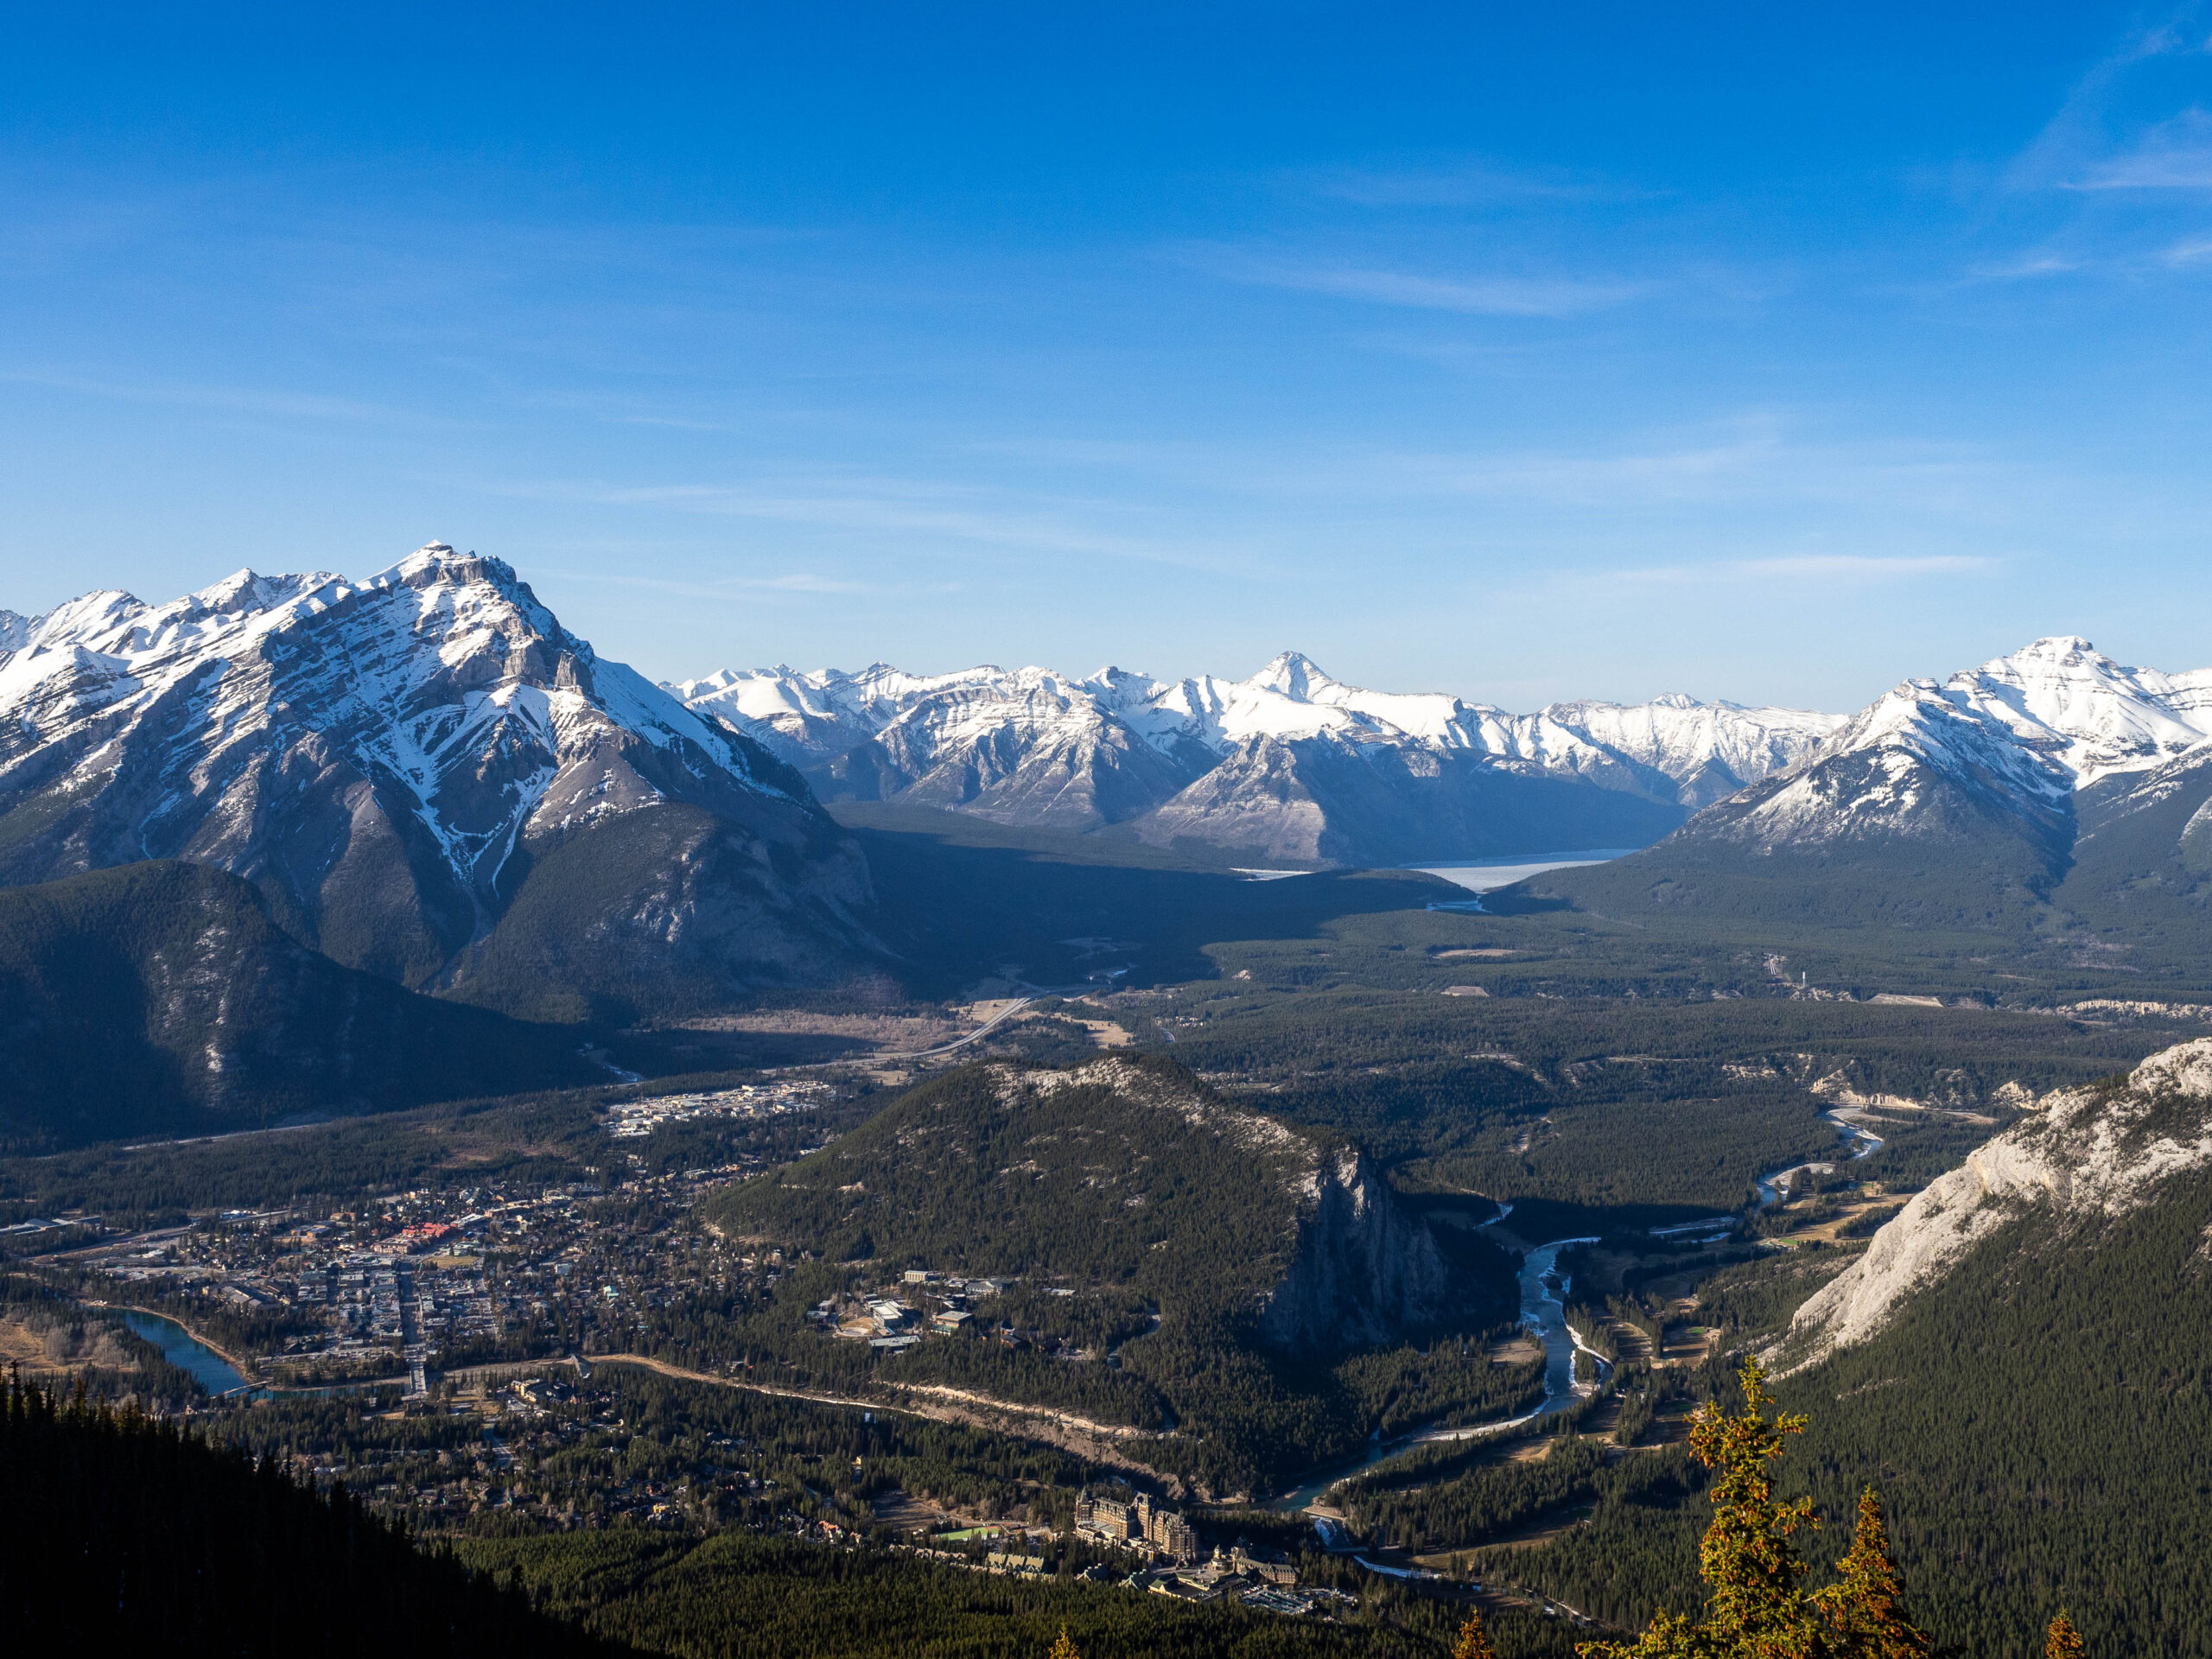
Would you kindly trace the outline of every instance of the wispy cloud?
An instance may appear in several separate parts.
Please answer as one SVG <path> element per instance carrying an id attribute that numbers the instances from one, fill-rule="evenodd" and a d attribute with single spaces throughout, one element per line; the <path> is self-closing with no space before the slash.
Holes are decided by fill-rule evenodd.
<path id="1" fill-rule="evenodd" d="M 2164 190 L 2212 190 L 2212 113 L 2193 107 L 2152 129 L 2133 148 L 2091 162 L 2080 177 L 2060 181 L 2061 188 L 2078 191 Z"/>
<path id="2" fill-rule="evenodd" d="M 421 412 L 362 401 L 273 389 L 180 383 L 113 381 L 63 372 L 29 370 L 0 371 L 0 384 L 36 387 L 92 398 L 192 408 L 249 416 L 346 421 L 418 422 L 424 418 Z"/>
<path id="3" fill-rule="evenodd" d="M 2050 252 L 2034 252 L 1977 265 L 1967 273 L 1969 283 L 1994 283 L 2034 281 L 2072 274 L 2085 270 L 2085 261 L 2077 257 Z"/>
<path id="4" fill-rule="evenodd" d="M 990 487 L 910 480 L 835 477 L 766 480 L 733 483 L 632 486 L 555 482 L 479 485 L 486 493 L 755 520 L 881 538 L 903 556 L 986 549 L 1013 554 L 1107 557 L 1217 570 L 1242 568 L 1249 562 L 1249 548 L 1167 533 L 1150 534 L 1101 527 L 1130 510 L 1120 503 L 1034 498 Z"/>
<path id="5" fill-rule="evenodd" d="M 1467 315 L 1556 319 L 1585 315 L 1621 305 L 1645 292 L 1644 285 L 1619 280 L 1485 273 L 1446 276 L 1348 264 L 1271 258 L 1209 250 L 1197 261 L 1219 276 L 1239 283 L 1329 296 L 1376 304 Z"/>
<path id="6" fill-rule="evenodd" d="M 1955 445 L 1834 443 L 1795 438 L 1782 418 L 1760 416 L 1724 424 L 1714 432 L 1613 453 L 1525 451 L 1474 456 L 1408 456 L 1396 463 L 1402 475 L 1438 491 L 1560 507 L 1607 509 L 1794 503 L 1861 508 L 1870 505 L 1978 514 L 2003 472 L 1978 451 Z"/>
<path id="7" fill-rule="evenodd" d="M 1673 585 L 1770 582 L 1859 585 L 1885 584 L 1940 575 L 1993 572 L 2002 568 L 2000 560 L 1972 555 L 1870 556 L 1833 554 L 1802 554 L 1625 569 L 1605 572 L 1606 580 Z"/>
<path id="8" fill-rule="evenodd" d="M 827 577 L 816 573 L 793 572 L 768 575 L 734 575 L 704 582 L 689 582 L 595 569 L 548 569 L 547 575 L 563 581 L 636 588 L 690 598 L 725 599 L 747 594 L 770 593 L 830 595 L 849 595 L 886 591 L 878 584 Z"/>
<path id="9" fill-rule="evenodd" d="M 1360 206 L 1381 207 L 1476 207 L 1572 201 L 1615 201 L 1642 197 L 1650 193 L 1555 168 L 1519 168 L 1482 159 L 1462 159 L 1440 164 L 1392 167 L 1346 167 L 1314 170 L 1294 176 L 1314 194 Z"/>

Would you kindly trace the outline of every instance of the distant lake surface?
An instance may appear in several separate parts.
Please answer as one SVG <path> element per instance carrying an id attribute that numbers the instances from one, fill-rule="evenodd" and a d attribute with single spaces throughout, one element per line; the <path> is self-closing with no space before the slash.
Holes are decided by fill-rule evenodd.
<path id="1" fill-rule="evenodd" d="M 168 1362 L 190 1374 L 210 1394 L 221 1395 L 248 1387 L 246 1379 L 224 1357 L 196 1339 L 180 1324 L 166 1317 L 125 1309 L 120 1317 L 136 1334 L 156 1345 Z"/>
<path id="2" fill-rule="evenodd" d="M 1507 887 L 1547 871 L 1597 864 L 1619 858 L 1640 849 L 1624 848 L 1508 855 L 1478 860 L 1446 861 L 1406 867 L 1435 875 L 1479 894 Z"/>

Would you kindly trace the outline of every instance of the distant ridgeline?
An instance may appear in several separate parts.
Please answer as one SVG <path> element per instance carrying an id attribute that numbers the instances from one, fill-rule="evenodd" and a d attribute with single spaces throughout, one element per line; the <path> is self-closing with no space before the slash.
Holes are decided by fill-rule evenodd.
<path id="1" fill-rule="evenodd" d="M 328 1501 L 296 1485 L 280 1468 L 204 1442 L 173 1425 L 10 1385 L 0 1412 L 0 1618 L 13 1653 L 92 1654 L 139 1651 L 262 1658 L 418 1654 L 442 1659 L 557 1659 L 618 1652 L 532 1609 L 529 1599 L 444 1555 L 426 1554 L 341 1491 Z"/>
<path id="2" fill-rule="evenodd" d="M 880 1381 L 952 1382 L 1161 1432 L 1140 1454 L 1215 1489 L 1246 1488 L 1356 1444 L 1373 1422 L 1501 1409 L 1541 1391 L 1540 1368 L 1503 1368 L 1440 1336 L 1489 1329 L 1511 1319 L 1516 1304 L 1511 1259 L 1487 1243 L 1424 1223 L 1353 1144 L 1237 1109 L 1172 1061 L 1116 1057 L 1065 1070 L 974 1065 L 920 1086 L 831 1146 L 762 1180 L 730 1188 L 710 1202 L 709 1217 L 725 1233 L 822 1255 L 833 1263 L 1001 1275 L 1023 1281 L 1008 1301 L 1024 1320 L 1065 1320 L 1077 1329 L 1111 1310 L 1091 1359 L 1075 1363 L 1012 1350 L 983 1330 L 927 1343 L 881 1362 Z M 1432 1338 L 1427 1354 L 1397 1345 Z"/>
<path id="3" fill-rule="evenodd" d="M 1816 748 L 1703 810 L 1657 846 L 1607 866 L 1542 874 L 1494 901 L 1499 910 L 1565 902 L 1586 912 L 1707 930 L 1752 930 L 1769 949 L 1789 926 L 2006 936 L 2040 966 L 2113 967 L 2189 984 L 2202 983 L 2212 879 L 2211 671 L 2171 675 L 2123 666 L 2071 637 L 2046 639 L 1944 681 L 1910 680 L 1860 712 Z"/>

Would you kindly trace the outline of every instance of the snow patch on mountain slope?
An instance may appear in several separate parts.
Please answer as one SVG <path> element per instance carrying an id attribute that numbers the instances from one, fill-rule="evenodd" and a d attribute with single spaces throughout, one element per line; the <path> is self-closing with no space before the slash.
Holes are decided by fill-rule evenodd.
<path id="1" fill-rule="evenodd" d="M 200 591 L 156 607 L 119 592 L 99 592 L 8 626 L 0 668 L 0 800 L 42 792 L 78 804 L 27 878 L 141 857 L 181 856 L 251 874 L 278 869 L 312 910 L 315 887 L 386 827 L 404 848 L 424 836 L 480 921 L 493 908 L 502 871 L 521 842 L 678 795 L 709 804 L 776 802 L 810 809 L 715 722 L 566 631 L 505 564 L 432 543 L 379 575 L 357 582 L 326 572 L 269 576 L 243 569 Z"/>
<path id="2" fill-rule="evenodd" d="M 1282 770 L 1269 746 L 1316 742 L 1383 747 L 1408 756 L 1481 758 L 1528 775 L 1573 777 L 1694 806 L 1788 763 L 1828 735 L 1842 717 L 1801 711 L 1748 709 L 1672 696 L 1637 709 L 1592 702 L 1562 704 L 1526 716 L 1444 695 L 1384 693 L 1340 683 L 1299 652 L 1284 652 L 1243 682 L 1200 675 L 1167 682 L 1110 666 L 1083 679 L 1035 667 L 1010 671 L 986 666 L 944 676 L 913 676 L 880 664 L 863 671 L 734 670 L 670 687 L 689 704 L 728 720 L 797 766 L 818 768 L 868 743 L 880 746 L 897 793 L 923 784 L 920 799 L 984 811 L 1004 810 L 990 795 L 1039 758 L 1060 773 L 1095 779 L 1101 768 L 1135 769 L 1135 743 L 1148 747 L 1160 759 L 1127 790 L 1123 817 L 1159 807 L 1232 757 L 1265 778 Z M 1228 802 L 1219 781 L 1172 814 L 1180 823 L 1238 806 L 1257 813 L 1285 805 L 1269 785 L 1262 800 Z"/>
<path id="3" fill-rule="evenodd" d="M 1954 677 L 1942 689 L 1948 699 L 2005 729 L 2023 749 L 2045 760 L 2079 789 L 2112 774 L 2154 768 L 2212 735 L 2212 670 L 2176 674 L 2120 665 L 2078 636 L 2061 636 L 2040 639 L 2016 652 Z"/>
<path id="4" fill-rule="evenodd" d="M 1688 835 L 1768 848 L 1885 836 L 1944 836 L 1960 832 L 1960 804 L 2020 823 L 2056 858 L 2073 842 L 2075 798 L 2081 791 L 2176 769 L 2212 748 L 2212 671 L 2173 674 L 2120 665 L 2075 636 L 2047 639 L 1945 680 L 1909 679 L 1852 717 L 1816 748 L 1691 824 Z"/>

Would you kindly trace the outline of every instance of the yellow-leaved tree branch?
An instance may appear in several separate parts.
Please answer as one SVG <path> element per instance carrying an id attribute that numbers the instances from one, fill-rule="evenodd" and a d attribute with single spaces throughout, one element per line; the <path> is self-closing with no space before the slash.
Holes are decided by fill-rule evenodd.
<path id="1" fill-rule="evenodd" d="M 1808 1498 L 1783 1503 L 1775 1497 L 1772 1469 L 1806 1421 L 1802 1415 L 1768 1415 L 1764 1370 L 1753 1358 L 1738 1372 L 1745 1406 L 1733 1415 L 1711 1402 L 1693 1419 L 1692 1452 L 1714 1475 L 1709 1495 L 1715 1512 L 1700 1546 L 1700 1573 L 1710 1591 L 1702 1618 L 1662 1612 L 1636 1642 L 1580 1643 L 1582 1659 L 1923 1659 L 1933 1653 L 1932 1639 L 1908 1615 L 1880 1501 L 1871 1487 L 1861 1497 L 1851 1549 L 1839 1564 L 1839 1582 L 1808 1596 L 1800 1586 L 1808 1567 L 1796 1542 L 1798 1533 L 1818 1527 Z"/>

